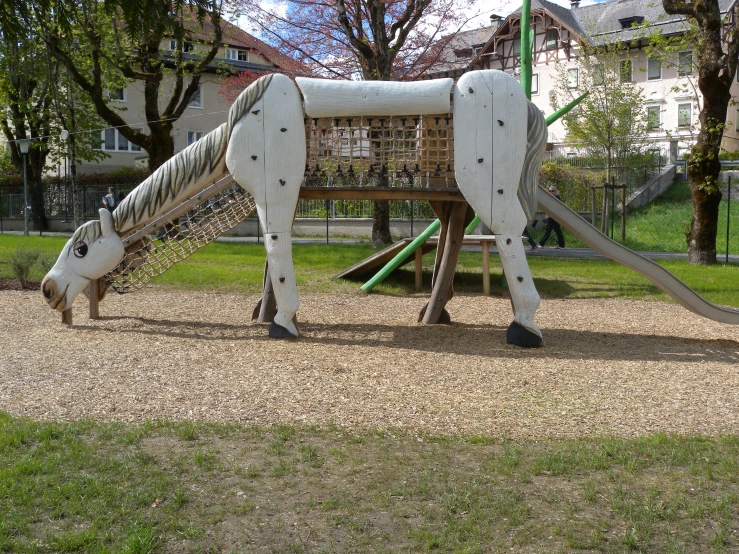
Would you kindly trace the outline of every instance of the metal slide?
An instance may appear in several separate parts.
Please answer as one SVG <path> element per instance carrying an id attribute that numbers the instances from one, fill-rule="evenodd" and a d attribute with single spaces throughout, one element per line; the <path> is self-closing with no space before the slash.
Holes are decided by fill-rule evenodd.
<path id="1" fill-rule="evenodd" d="M 547 213 L 595 251 L 639 273 L 662 290 L 678 303 L 690 311 L 713 320 L 730 324 L 739 324 L 739 310 L 718 306 L 706 300 L 694 291 L 663 267 L 614 241 L 596 229 L 588 222 L 540 186 L 538 201 L 539 205 L 538 209 Z"/>

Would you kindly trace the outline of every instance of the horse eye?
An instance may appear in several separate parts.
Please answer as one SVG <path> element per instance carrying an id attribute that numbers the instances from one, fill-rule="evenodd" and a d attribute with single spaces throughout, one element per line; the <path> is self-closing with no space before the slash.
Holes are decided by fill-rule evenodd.
<path id="1" fill-rule="evenodd" d="M 82 241 L 78 241 L 74 246 L 73 250 L 76 257 L 81 258 L 85 257 L 88 251 L 88 247 L 86 243 Z"/>

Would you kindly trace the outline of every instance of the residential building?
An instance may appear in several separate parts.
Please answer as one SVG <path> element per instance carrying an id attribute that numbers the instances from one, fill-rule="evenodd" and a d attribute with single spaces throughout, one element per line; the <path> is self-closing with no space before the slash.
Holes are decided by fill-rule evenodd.
<path id="1" fill-rule="evenodd" d="M 642 0 L 614 0 L 581 7 L 579 0 L 573 0 L 569 9 L 546 0 L 531 0 L 531 27 L 534 31 L 532 85 L 532 100 L 546 116 L 554 112 L 553 97 L 558 85 L 558 68 L 565 71 L 574 92 L 582 92 L 577 59 L 580 43 L 603 45 L 621 43 L 627 46 L 629 61 L 623 60 L 624 76 L 642 87 L 648 117 L 650 122 L 649 138 L 662 152 L 678 155 L 689 148 L 695 137 L 702 97 L 697 85 L 693 51 L 689 48 L 679 54 L 675 65 L 660 64 L 658 60 L 649 58 L 645 50 L 651 30 L 658 29 L 666 36 L 681 35 L 687 27 L 685 17 L 666 15 L 660 2 L 647 3 Z M 494 17 L 493 25 L 486 28 L 490 36 L 463 68 L 447 63 L 456 51 L 451 47 L 441 61 L 426 73 L 425 78 L 449 76 L 457 78 L 464 72 L 475 69 L 499 69 L 515 76 L 520 76 L 521 9 L 503 18 Z M 728 127 L 725 132 L 722 146 L 729 151 L 739 150 L 739 107 L 731 106 L 727 115 Z M 561 153 L 573 151 L 561 119 L 549 127 L 549 149 Z M 732 17 L 738 0 L 719 0 L 722 14 Z M 732 96 L 739 94 L 739 75 L 732 88 Z M 478 36 L 484 36 L 484 29 L 473 31 Z M 637 28 L 642 23 L 649 23 L 646 29 Z"/>
<path id="2" fill-rule="evenodd" d="M 188 107 L 174 125 L 175 153 L 180 151 L 226 121 L 231 104 L 221 92 L 221 86 L 225 75 L 245 71 L 257 74 L 275 72 L 294 73 L 300 64 L 230 23 L 222 21 L 223 44 L 218 54 L 201 78 L 199 91 L 192 97 Z M 78 165 L 78 170 L 83 173 L 106 172 L 122 167 L 148 167 L 148 158 L 146 152 L 128 141 L 115 128 L 107 128 L 100 131 L 101 149 L 110 156 L 98 163 Z M 119 107 L 125 120 L 132 127 L 138 127 L 146 132 L 143 85 L 142 81 L 132 81 L 122 88 L 109 92 L 112 106 Z M 213 36 L 212 25 L 205 21 L 203 25 L 193 22 L 190 37 L 184 46 L 185 56 L 196 58 L 199 51 L 209 50 L 210 46 L 203 43 Z M 166 61 L 168 52 L 177 50 L 176 41 L 167 39 L 160 44 Z M 162 87 L 162 102 L 167 100 L 173 84 L 173 79 L 165 77 Z M 189 82 L 186 77 L 185 86 Z"/>

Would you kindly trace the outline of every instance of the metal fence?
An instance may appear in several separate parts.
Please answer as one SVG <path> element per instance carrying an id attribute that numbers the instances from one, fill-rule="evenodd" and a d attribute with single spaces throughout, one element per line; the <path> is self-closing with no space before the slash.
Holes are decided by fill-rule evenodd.
<path id="1" fill-rule="evenodd" d="M 660 155 L 647 160 L 647 165 L 641 168 L 641 178 L 629 181 L 614 179 L 615 188 L 604 186 L 602 168 L 596 159 L 570 158 L 555 159 L 557 164 L 576 171 L 576 178 L 569 183 L 566 178 L 556 183 L 562 200 L 617 241 L 637 251 L 674 252 L 687 252 L 685 235 L 689 230 L 692 214 L 689 186 L 684 179 L 683 166 L 679 165 L 675 175 L 670 177 L 665 190 L 658 194 L 646 187 L 644 206 L 634 207 L 627 203 L 624 216 L 621 207 L 625 187 L 627 198 L 659 176 L 659 171 L 666 167 L 664 157 Z M 301 200 L 297 208 L 294 235 L 331 240 L 370 240 L 374 202 L 366 200 Z M 719 209 L 717 248 L 719 258 L 728 255 L 739 255 L 739 178 L 732 177 L 721 183 L 722 199 Z M 429 204 L 423 201 L 390 201 L 391 233 L 394 239 L 416 236 L 426 228 L 435 218 Z M 71 193 L 68 187 L 58 185 L 50 188 L 45 197 L 46 213 L 52 224 L 51 228 L 71 229 L 72 211 Z M 0 230 L 22 229 L 23 213 L 23 190 L 0 191 Z M 96 218 L 108 185 L 80 187 L 80 200 L 85 220 Z M 533 240 L 538 243 L 547 238 L 546 246 L 553 247 L 559 242 L 556 233 L 551 230 L 546 238 L 548 224 L 543 214 L 538 214 L 535 223 L 527 228 Z M 259 227 L 254 214 L 235 230 L 238 234 L 255 236 L 259 234 Z M 580 247 L 585 246 L 564 230 L 565 247 Z M 123 186 L 114 188 L 127 193 L 132 187 Z M 590 179 L 589 184 L 583 185 L 583 174 Z"/>

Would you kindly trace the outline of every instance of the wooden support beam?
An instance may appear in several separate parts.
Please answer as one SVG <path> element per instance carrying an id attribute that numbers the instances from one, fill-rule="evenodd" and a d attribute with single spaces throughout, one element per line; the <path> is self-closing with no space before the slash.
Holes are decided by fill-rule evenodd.
<path id="1" fill-rule="evenodd" d="M 432 294 L 422 319 L 423 323 L 428 324 L 445 323 L 449 321 L 449 317 L 444 305 L 453 297 L 453 280 L 459 253 L 461 249 L 465 228 L 465 220 L 469 206 L 465 204 L 453 204 L 449 218 L 442 257 L 438 268 L 435 272 Z M 441 247 L 441 235 L 438 243 Z"/>
<path id="2" fill-rule="evenodd" d="M 351 187 L 301 187 L 299 195 L 300 199 L 327 200 L 350 200 L 354 199 L 373 200 L 419 200 L 453 202 L 465 202 L 465 198 L 456 188 L 450 189 L 441 189 L 401 187 L 391 188 Z"/>
<path id="3" fill-rule="evenodd" d="M 99 298 L 100 294 L 99 289 L 99 279 L 94 279 L 89 282 L 88 288 L 89 310 L 89 318 L 94 320 L 99 319 Z"/>
<path id="4" fill-rule="evenodd" d="M 263 292 L 262 297 L 255 308 L 252 315 L 252 319 L 260 323 L 272 323 L 277 312 L 277 304 L 272 285 L 268 262 L 265 262 L 265 266 L 263 280 Z"/>
<path id="5" fill-rule="evenodd" d="M 62 312 L 62 323 L 66 325 L 70 325 L 70 327 L 73 323 L 73 317 L 72 308 L 70 308 Z"/>
<path id="6" fill-rule="evenodd" d="M 481 241 L 482 251 L 482 263 L 483 285 L 483 292 L 486 296 L 490 295 L 490 269 L 489 265 L 490 247 L 492 241 Z"/>

